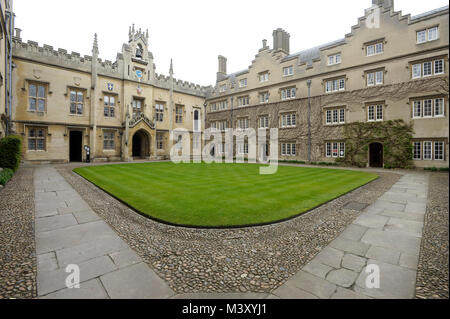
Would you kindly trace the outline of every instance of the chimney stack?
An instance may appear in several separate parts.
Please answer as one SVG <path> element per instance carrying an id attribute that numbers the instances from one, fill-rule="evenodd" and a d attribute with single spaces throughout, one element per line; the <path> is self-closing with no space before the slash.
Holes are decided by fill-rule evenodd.
<path id="1" fill-rule="evenodd" d="M 287 54 L 291 53 L 290 52 L 290 34 L 280 28 L 277 28 L 279 29 L 273 31 L 273 47 L 274 51 L 281 51 Z"/>
<path id="2" fill-rule="evenodd" d="M 372 5 L 377 6 L 383 7 L 386 8 L 393 8 L 394 4 L 394 0 L 372 0 Z"/>
<path id="3" fill-rule="evenodd" d="M 217 77 L 217 81 L 221 81 L 222 80 L 226 77 L 227 73 L 227 59 L 224 57 L 220 55 L 218 57 L 219 66 L 218 67 Z"/>

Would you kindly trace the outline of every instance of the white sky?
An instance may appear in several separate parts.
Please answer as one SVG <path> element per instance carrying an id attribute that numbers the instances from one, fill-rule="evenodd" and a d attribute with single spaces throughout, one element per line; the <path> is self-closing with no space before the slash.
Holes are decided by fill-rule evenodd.
<path id="1" fill-rule="evenodd" d="M 312 1 L 287 0 L 283 1 L 269 0 L 161 0 L 157 1 L 133 0 L 120 1 L 114 0 L 14 0 L 14 8 L 16 15 L 16 27 L 21 28 L 23 41 L 32 40 L 52 46 L 78 52 L 82 55 L 91 55 L 93 36 L 97 31 L 99 39 L 100 57 L 115 62 L 117 54 L 128 40 L 128 32 L 130 24 L 135 23 L 136 28 L 149 29 L 150 42 L 149 49 L 154 55 L 157 73 L 168 74 L 171 57 L 174 61 L 175 78 L 203 85 L 215 84 L 217 68 L 217 57 L 220 53 L 228 58 L 228 73 L 239 71 L 248 67 L 262 45 L 262 39 L 268 39 L 268 45 L 272 46 L 272 30 L 281 27 L 291 34 L 291 53 L 299 51 L 342 38 L 371 5 L 371 0 L 356 0 L 334 1 L 330 0 Z M 395 0 L 395 9 L 416 15 L 448 4 L 447 0 Z"/>

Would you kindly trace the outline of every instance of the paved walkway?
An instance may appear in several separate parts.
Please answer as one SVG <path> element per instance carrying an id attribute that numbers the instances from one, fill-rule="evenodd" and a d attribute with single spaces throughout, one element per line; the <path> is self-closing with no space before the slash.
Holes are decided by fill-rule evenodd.
<path id="1" fill-rule="evenodd" d="M 304 268 L 281 287 L 271 293 L 275 296 L 280 298 L 299 299 L 354 299 L 377 298 L 413 299 L 415 295 L 416 274 L 419 257 L 424 218 L 426 211 L 428 192 L 428 175 L 408 173 L 401 178 L 393 187 L 368 208 L 336 239 L 325 248 Z M 377 265 L 380 270 L 380 288 L 367 288 L 365 283 L 368 275 L 365 271 L 368 265 Z"/>
<path id="2" fill-rule="evenodd" d="M 428 193 L 428 174 L 407 173 L 387 192 L 361 214 L 342 234 L 326 247 L 306 266 L 282 286 L 271 293 L 201 294 L 186 294 L 176 295 L 168 286 L 89 206 L 52 166 L 35 168 L 34 178 L 35 188 L 37 271 L 38 294 L 40 298 L 123 298 L 232 299 L 265 299 L 269 298 L 304 299 L 318 299 L 398 298 L 403 299 L 414 298 L 417 268 Z M 67 289 L 64 282 L 69 274 L 64 271 L 69 263 L 80 266 L 81 289 Z M 365 271 L 368 265 L 377 265 L 380 269 L 380 288 L 368 289 L 365 284 L 367 275 Z"/>
<path id="3" fill-rule="evenodd" d="M 150 298 L 169 298 L 175 294 L 161 278 L 151 269 L 141 259 L 88 205 L 80 196 L 53 167 L 38 167 L 34 172 L 36 222 L 35 227 L 37 263 L 37 288 L 39 298 L 59 299 L 81 298 L 85 299 L 92 298 L 96 299 L 111 298 L 127 299 Z M 67 265 L 78 265 L 80 270 L 80 289 L 66 289 L 66 278 L 71 274 L 66 272 Z"/>

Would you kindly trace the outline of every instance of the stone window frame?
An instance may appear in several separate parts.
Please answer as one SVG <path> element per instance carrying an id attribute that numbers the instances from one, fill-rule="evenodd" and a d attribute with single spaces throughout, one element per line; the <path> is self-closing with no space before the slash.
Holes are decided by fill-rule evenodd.
<path id="1" fill-rule="evenodd" d="M 155 115 L 155 121 L 158 122 L 164 122 L 164 120 L 165 116 L 164 116 L 166 108 L 166 102 L 162 101 L 155 101 L 155 107 L 154 105 Z"/>
<path id="2" fill-rule="evenodd" d="M 410 109 L 411 115 L 410 113 L 410 118 L 414 120 L 428 119 L 433 118 L 446 118 L 447 116 L 446 108 L 448 101 L 447 97 L 444 95 L 429 95 L 431 96 L 414 97 L 409 99 Z M 432 116 L 424 116 L 424 100 L 432 100 Z M 442 115 L 436 115 L 436 100 L 442 100 Z M 420 102 L 420 116 L 416 116 L 416 108 L 417 102 Z"/>
<path id="3" fill-rule="evenodd" d="M 294 67 L 294 65 L 290 65 L 288 66 L 284 66 L 282 69 L 282 73 L 284 78 L 288 77 L 293 76 L 295 72 Z M 289 70 L 288 71 L 286 75 L 285 70 Z"/>
<path id="4" fill-rule="evenodd" d="M 50 94 L 49 88 L 50 84 L 47 82 L 38 81 L 32 80 L 26 80 L 27 92 L 27 106 L 28 104 L 27 110 L 28 112 L 39 113 L 46 113 L 47 111 L 48 99 L 48 94 Z M 30 96 L 30 91 L 31 93 L 30 86 L 33 85 L 36 87 L 36 95 L 34 96 Z M 36 109 L 34 110 L 31 109 L 30 99 L 36 99 Z M 44 97 L 40 99 L 39 94 L 38 87 L 43 87 L 44 89 Z M 39 111 L 39 100 L 43 100 L 44 102 L 44 109 L 43 111 Z"/>
<path id="5" fill-rule="evenodd" d="M 438 76 L 446 74 L 446 65 L 445 65 L 447 60 L 446 56 L 440 55 L 442 56 L 439 56 L 423 59 L 412 61 L 409 62 L 410 74 L 411 79 L 414 80 L 426 78 L 434 76 Z M 431 74 L 427 75 L 424 75 L 425 63 L 431 63 Z M 436 72 L 437 63 L 441 63 L 442 71 L 437 73 Z M 415 70 L 417 70 L 417 67 L 421 67 L 419 68 L 420 74 L 420 76 L 415 75 Z"/>
<path id="6" fill-rule="evenodd" d="M 324 111 L 323 124 L 325 126 L 336 126 L 343 125 L 347 123 L 347 119 L 348 107 L 345 105 L 342 105 L 338 106 L 332 106 L 324 107 Z M 334 121 L 333 111 L 335 111 L 336 109 L 338 113 L 337 116 L 337 122 Z M 331 112 L 330 116 L 331 122 L 328 122 L 328 116 L 329 112 Z M 344 112 L 344 119 L 342 122 L 342 112 Z"/>
<path id="7" fill-rule="evenodd" d="M 368 87 L 372 87 L 382 85 L 386 84 L 385 83 L 385 75 L 387 72 L 384 66 L 380 68 L 373 69 L 365 71 L 364 70 L 365 86 Z M 380 71 L 382 75 L 382 79 L 381 83 L 378 83 L 377 80 L 377 74 L 380 73 Z M 373 75 L 373 84 L 369 84 L 369 76 L 372 75 Z"/>
<path id="8" fill-rule="evenodd" d="M 250 126 L 250 120 L 248 116 L 243 116 L 245 117 L 238 117 L 236 120 L 236 128 L 238 129 L 245 130 L 249 128 Z M 244 121 L 245 127 L 241 127 L 241 124 L 240 126 L 242 120 Z"/>
<path id="9" fill-rule="evenodd" d="M 270 94 L 269 91 L 261 91 L 263 92 L 258 92 L 258 97 L 260 105 L 261 104 L 265 104 L 269 103 Z M 263 97 L 264 97 L 264 100 L 260 99 Z"/>
<path id="10" fill-rule="evenodd" d="M 280 145 L 280 152 L 281 156 L 290 157 L 296 157 L 298 152 L 297 153 L 298 149 L 297 144 L 296 142 L 281 142 Z"/>
<path id="11" fill-rule="evenodd" d="M 270 116 L 267 114 L 263 114 L 258 116 L 258 128 L 261 129 L 269 129 L 270 127 Z M 263 119 L 265 119 L 264 122 L 264 126 L 261 125 Z"/>
<path id="12" fill-rule="evenodd" d="M 175 107 L 175 111 L 174 109 L 175 115 L 175 123 L 178 124 L 183 124 L 184 122 L 184 116 L 186 111 L 185 110 L 185 106 L 180 104 L 176 104 Z"/>
<path id="13" fill-rule="evenodd" d="M 289 87 L 284 87 L 279 89 L 280 96 L 280 100 L 283 101 L 285 101 L 295 99 L 297 98 L 297 93 L 298 89 L 297 86 L 287 86 Z M 289 97 L 287 96 L 290 95 Z M 289 91 L 289 95 L 288 93 Z"/>
<path id="14" fill-rule="evenodd" d="M 325 141 L 325 157 L 328 158 L 345 158 L 346 149 L 346 145 L 345 141 L 339 140 L 328 140 L 330 141 Z M 336 149 L 334 147 L 336 144 Z M 335 153 L 334 150 L 336 150 L 337 151 Z"/>
<path id="15" fill-rule="evenodd" d="M 68 86 L 68 92 L 67 94 L 69 98 L 69 116 L 85 116 L 86 104 L 86 100 L 88 99 L 87 94 L 88 90 L 85 88 L 78 87 L 72 86 Z M 76 99 L 75 103 L 73 103 L 71 99 L 72 97 L 72 92 L 76 92 Z M 79 93 L 83 93 L 83 101 L 81 102 L 78 99 Z M 78 107 L 81 103 L 82 104 L 82 112 L 78 114 Z M 75 113 L 72 112 L 72 104 L 76 104 L 75 105 Z"/>
<path id="16" fill-rule="evenodd" d="M 132 96 L 131 106 L 133 115 L 137 114 L 137 112 L 135 112 L 135 108 L 137 111 L 137 107 L 134 106 L 135 102 L 140 101 L 141 103 L 140 113 L 143 114 L 144 114 L 146 105 L 145 102 L 145 98 L 136 96 Z"/>
<path id="17" fill-rule="evenodd" d="M 289 129 L 296 128 L 298 124 L 298 116 L 297 111 L 283 111 L 285 112 L 280 112 L 279 117 L 279 127 L 282 129 Z M 287 125 L 289 117 L 288 119 L 289 114 L 291 116 L 290 119 L 291 125 Z M 286 121 L 286 125 L 283 125 L 284 116 L 286 116 Z M 292 125 L 292 119 L 294 119 L 295 125 Z M 294 118 L 291 117 L 294 116 Z"/>
<path id="18" fill-rule="evenodd" d="M 386 42 L 385 38 L 380 38 L 382 39 L 378 39 L 364 43 L 363 49 L 366 57 L 371 57 L 383 54 L 385 51 L 385 46 Z M 381 45 L 381 51 L 379 52 L 377 52 L 377 46 L 378 46 Z M 371 54 L 369 54 L 369 48 L 370 48 L 373 47 L 373 53 Z"/>
<path id="19" fill-rule="evenodd" d="M 115 142 L 117 130 L 111 129 L 104 129 L 102 130 L 103 146 L 103 151 L 108 151 L 106 152 L 115 151 L 116 149 L 116 140 Z M 109 145 L 107 144 L 109 141 Z"/>
<path id="20" fill-rule="evenodd" d="M 338 76 L 331 78 L 324 79 L 322 83 L 326 94 L 330 94 L 340 92 L 346 91 L 347 83 L 347 79 L 346 75 L 340 75 L 342 76 Z M 336 80 L 337 82 L 337 88 L 335 91 L 334 86 Z M 341 82 L 343 79 L 344 83 L 343 88 L 341 88 Z M 329 82 L 331 85 L 331 90 L 328 90 L 328 86 Z"/>
<path id="21" fill-rule="evenodd" d="M 243 79 L 239 79 L 239 88 L 246 88 L 248 85 L 248 79 L 246 78 L 241 78 Z M 245 83 L 245 85 L 243 85 L 241 84 Z"/>
<path id="22" fill-rule="evenodd" d="M 385 118 L 387 105 L 385 101 L 376 101 L 372 102 L 369 102 L 365 103 L 366 117 L 366 122 L 381 122 L 385 121 Z M 373 107 L 374 117 L 374 119 L 370 119 L 370 108 Z M 378 118 L 379 113 L 378 110 L 381 105 L 381 107 L 382 119 Z"/>
<path id="23" fill-rule="evenodd" d="M 238 107 L 245 107 L 250 105 L 250 96 L 248 95 L 243 95 L 245 96 L 241 96 L 237 97 L 238 105 Z"/>
<path id="24" fill-rule="evenodd" d="M 270 79 L 270 71 L 268 70 L 260 72 L 258 74 L 258 82 L 261 83 L 265 83 L 269 81 Z M 263 76 L 266 75 L 268 76 L 262 79 L 262 75 Z"/>
<path id="25" fill-rule="evenodd" d="M 118 101 L 118 94 L 112 93 L 108 93 L 104 92 L 103 95 L 103 106 L 104 110 L 103 112 L 104 118 L 116 118 L 116 116 L 117 112 L 116 112 Z M 114 98 L 114 105 L 111 105 L 110 100 L 111 102 L 111 98 Z M 108 104 L 105 104 L 107 99 L 106 100 L 106 96 L 108 99 Z M 106 109 L 108 109 L 108 117 L 106 114 Z M 113 110 L 113 116 L 111 116 L 111 110 Z"/>
<path id="26" fill-rule="evenodd" d="M 412 143 L 413 149 L 413 160 L 416 161 L 440 161 L 438 162 L 446 161 L 446 146 L 447 142 L 446 139 L 426 138 L 421 138 L 419 139 L 413 139 Z M 430 154 L 429 152 L 430 158 L 425 158 L 425 144 L 431 145 Z M 437 154 L 436 149 L 438 145 L 442 145 L 442 158 L 437 158 Z M 416 155 L 416 144 L 420 144 L 420 159 L 415 156 Z"/>
<path id="27" fill-rule="evenodd" d="M 332 54 L 331 54 L 327 56 L 327 65 L 330 66 L 338 65 L 342 63 L 342 53 L 340 52 Z M 330 59 L 332 58 L 333 59 L 333 63 L 330 63 Z M 339 57 L 339 62 L 337 62 L 336 63 L 338 55 Z"/>
<path id="28" fill-rule="evenodd" d="M 424 44 L 430 42 L 436 41 L 440 39 L 440 35 L 439 24 L 437 25 L 429 26 L 429 27 L 416 30 L 416 44 L 421 45 L 419 44 Z M 430 31 L 434 29 L 437 29 L 437 35 L 435 39 L 429 40 Z M 422 33 L 420 32 L 425 32 L 425 40 L 420 42 L 419 41 L 419 33 Z"/>
<path id="29" fill-rule="evenodd" d="M 156 132 L 156 138 L 157 150 L 164 150 L 164 133 L 162 132 Z"/>
<path id="30" fill-rule="evenodd" d="M 48 126 L 34 125 L 26 125 L 25 128 L 26 128 L 27 146 L 27 152 L 47 152 L 47 142 L 48 130 Z M 31 136 L 31 131 L 34 131 L 32 130 L 36 131 L 40 130 L 43 132 L 42 136 L 37 136 L 37 132 L 34 136 Z M 43 142 L 43 149 L 39 149 L 37 148 L 38 144 L 38 140 L 42 140 Z M 33 140 L 35 144 L 34 149 L 30 149 L 30 140 Z"/>

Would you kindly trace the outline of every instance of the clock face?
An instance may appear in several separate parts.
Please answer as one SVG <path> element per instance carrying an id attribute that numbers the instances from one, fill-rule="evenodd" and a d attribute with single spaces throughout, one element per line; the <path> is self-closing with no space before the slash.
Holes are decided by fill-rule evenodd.
<path id="1" fill-rule="evenodd" d="M 143 74 L 144 73 L 140 70 L 138 70 L 136 71 L 136 75 L 138 78 L 142 78 Z"/>

